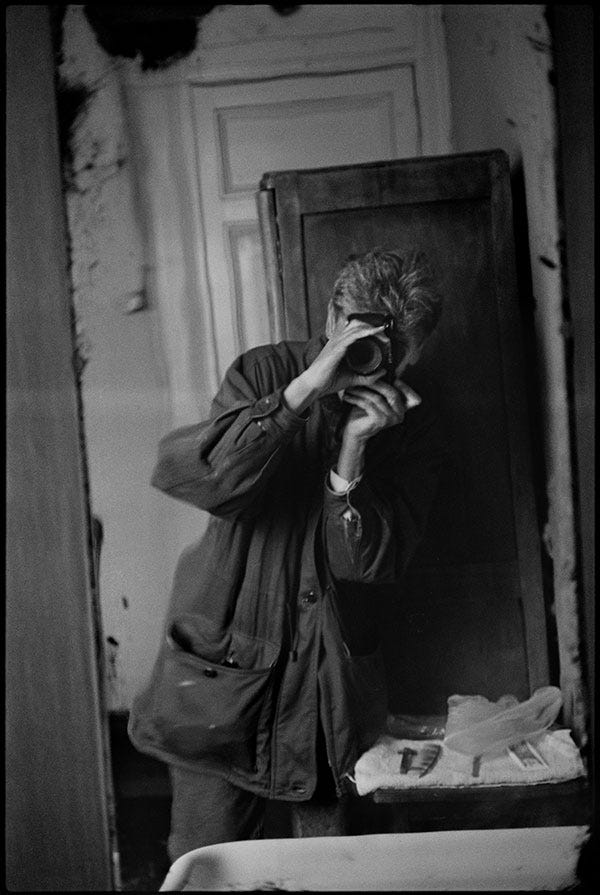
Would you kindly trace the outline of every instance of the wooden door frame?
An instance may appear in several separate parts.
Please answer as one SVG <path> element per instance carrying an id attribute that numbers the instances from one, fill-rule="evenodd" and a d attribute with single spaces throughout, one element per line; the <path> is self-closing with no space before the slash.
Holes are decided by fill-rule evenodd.
<path id="1" fill-rule="evenodd" d="M 593 53 L 593 9 L 591 5 L 558 5 L 550 7 L 555 62 L 559 135 L 559 175 L 561 182 L 561 213 L 565 227 L 564 263 L 565 269 L 564 285 L 569 317 L 569 363 L 572 439 L 576 475 L 575 479 L 578 544 L 578 581 L 582 622 L 582 656 L 589 698 L 587 702 L 589 743 L 588 751 L 592 778 L 595 787 L 595 563 L 594 534 L 595 525 L 594 420 L 595 396 L 594 375 L 595 369 L 594 220 Z"/>
<path id="2" fill-rule="evenodd" d="M 101 640 L 94 590 L 87 480 L 72 327 L 65 210 L 61 181 L 50 7 L 12 5 L 7 12 L 7 274 L 7 592 L 6 665 L 7 675 L 6 824 L 7 888 L 16 891 L 90 891 L 115 889 L 111 834 L 110 783 L 107 731 L 101 670 Z"/>

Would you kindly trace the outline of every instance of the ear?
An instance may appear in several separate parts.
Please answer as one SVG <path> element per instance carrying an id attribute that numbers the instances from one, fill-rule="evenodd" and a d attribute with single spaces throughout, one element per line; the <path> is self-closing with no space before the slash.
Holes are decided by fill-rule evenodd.
<path id="1" fill-rule="evenodd" d="M 406 357 L 406 365 L 411 366 L 417 363 L 422 351 L 426 340 L 425 339 L 418 344 L 412 346 Z"/>
<path id="2" fill-rule="evenodd" d="M 406 368 L 416 364 L 419 358 L 426 340 L 419 343 L 411 342 L 409 347 L 404 356 L 403 359 L 396 369 L 396 375 L 401 375 Z"/>

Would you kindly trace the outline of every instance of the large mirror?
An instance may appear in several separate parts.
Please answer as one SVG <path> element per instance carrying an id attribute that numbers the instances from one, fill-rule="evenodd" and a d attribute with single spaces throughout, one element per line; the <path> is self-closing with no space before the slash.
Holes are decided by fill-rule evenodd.
<path id="1" fill-rule="evenodd" d="M 161 644 L 177 563 L 183 550 L 206 534 L 210 514 L 160 493 L 150 485 L 160 440 L 174 429 L 206 420 L 214 396 L 235 357 L 262 344 L 315 336 L 325 323 L 327 293 L 345 256 L 377 246 L 429 248 L 450 299 L 439 330 L 417 365 L 444 388 L 452 446 L 429 530 L 408 576 L 409 606 L 389 620 L 387 651 L 391 716 L 445 718 L 450 694 L 528 699 L 539 686 L 558 685 L 564 697 L 561 725 L 573 731 L 575 751 L 585 743 L 585 709 L 577 649 L 577 603 L 565 571 L 575 561 L 565 405 L 555 399 L 565 383 L 564 346 L 556 338 L 561 286 L 551 277 L 560 229 L 553 200 L 555 130 L 546 59 L 538 52 L 548 28 L 541 7 L 360 5 L 112 7 L 67 6 L 57 25 L 59 92 L 72 273 L 92 511 L 96 519 L 96 547 L 123 888 L 152 888 L 166 874 L 171 784 L 164 764 L 133 749 L 125 729 L 133 701 L 150 676 Z M 422 795 L 409 813 L 394 801 L 364 800 L 355 820 L 368 832 L 462 827 L 561 825 L 583 822 L 579 774 L 511 801 L 510 790 L 499 791 L 492 804 L 454 802 L 436 814 Z M 273 799 L 266 834 L 293 835 L 294 824 Z M 299 829 L 317 834 L 328 821 L 305 817 Z M 520 27 L 533 35 L 516 50 L 513 36 Z M 392 163 L 410 158 L 413 166 L 394 168 Z M 295 171 L 284 183 L 278 172 Z"/>

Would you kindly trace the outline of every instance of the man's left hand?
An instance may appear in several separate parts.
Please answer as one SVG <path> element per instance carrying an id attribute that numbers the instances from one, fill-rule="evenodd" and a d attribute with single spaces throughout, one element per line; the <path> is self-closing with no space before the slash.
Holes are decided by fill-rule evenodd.
<path id="1" fill-rule="evenodd" d="M 344 431 L 344 440 L 349 439 L 365 442 L 378 432 L 386 428 L 402 423 L 407 409 L 420 403 L 420 399 L 412 389 L 400 380 L 396 380 L 394 385 L 380 381 L 374 382 L 368 386 L 356 386 L 348 388 L 344 391 L 343 400 L 352 405 Z"/>

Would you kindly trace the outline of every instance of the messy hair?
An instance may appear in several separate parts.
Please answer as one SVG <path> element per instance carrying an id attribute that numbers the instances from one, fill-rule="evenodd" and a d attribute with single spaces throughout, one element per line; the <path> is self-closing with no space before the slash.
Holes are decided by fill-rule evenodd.
<path id="1" fill-rule="evenodd" d="M 375 249 L 361 255 L 351 255 L 343 264 L 335 282 L 331 303 L 337 315 L 355 311 L 387 313 L 394 317 L 398 336 L 404 341 L 414 338 L 419 344 L 434 330 L 440 317 L 442 308 L 442 297 L 431 266 L 424 252 L 413 250 L 401 256 L 398 252 Z"/>

